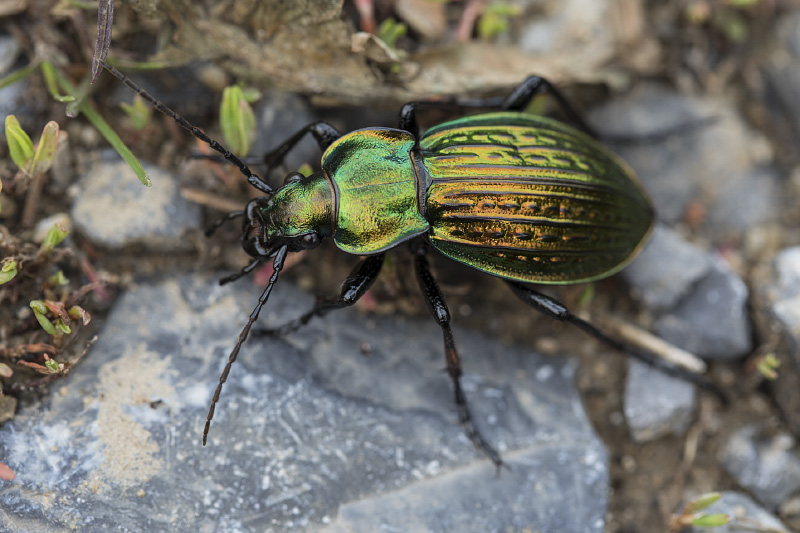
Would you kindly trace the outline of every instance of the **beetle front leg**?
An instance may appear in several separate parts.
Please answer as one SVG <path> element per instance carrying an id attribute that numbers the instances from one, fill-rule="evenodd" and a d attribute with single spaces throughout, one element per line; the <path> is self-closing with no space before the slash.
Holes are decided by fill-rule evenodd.
<path id="1" fill-rule="evenodd" d="M 295 331 L 305 325 L 314 317 L 321 317 L 331 310 L 340 309 L 351 306 L 362 297 L 375 281 L 380 273 L 384 260 L 385 254 L 371 255 L 356 266 L 342 285 L 342 289 L 339 298 L 319 301 L 307 312 L 299 317 L 276 328 L 261 328 L 253 332 L 257 335 L 285 335 Z"/>
<path id="2" fill-rule="evenodd" d="M 632 348 L 624 343 L 607 335 L 588 322 L 571 313 L 565 306 L 556 300 L 518 282 L 505 280 L 511 289 L 517 297 L 534 309 L 560 322 L 571 323 L 601 342 L 619 351 L 643 362 L 668 374 L 693 383 L 715 394 L 723 403 L 727 403 L 727 399 L 721 391 L 709 380 L 703 376 L 696 374 L 647 352 L 641 352 Z"/>
<path id="3" fill-rule="evenodd" d="M 415 269 L 420 288 L 429 310 L 443 332 L 447 371 L 453 384 L 455 400 L 459 417 L 459 421 L 464 428 L 466 434 L 476 447 L 483 451 L 499 469 L 504 464 L 499 454 L 487 441 L 482 435 L 473 420 L 468 405 L 466 397 L 461 386 L 461 380 L 462 371 L 453 336 L 450 326 L 450 315 L 437 283 L 430 271 L 425 248 L 421 246 L 415 252 Z"/>

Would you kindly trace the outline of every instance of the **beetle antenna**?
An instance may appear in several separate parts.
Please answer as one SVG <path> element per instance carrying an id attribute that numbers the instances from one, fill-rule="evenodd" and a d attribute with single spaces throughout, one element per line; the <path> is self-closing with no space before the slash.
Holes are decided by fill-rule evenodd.
<path id="1" fill-rule="evenodd" d="M 276 253 L 273 263 L 273 272 L 270 278 L 267 286 L 260 297 L 256 306 L 251 313 L 247 323 L 241 331 L 237 342 L 230 354 L 227 362 L 221 374 L 216 388 L 212 398 L 203 432 L 202 443 L 204 447 L 207 441 L 207 437 L 210 429 L 210 425 L 214 415 L 215 407 L 219 400 L 222 388 L 227 379 L 233 363 L 235 362 L 242 346 L 247 339 L 253 325 L 257 319 L 262 308 L 267 301 L 271 293 L 273 287 L 283 266 L 287 255 L 288 248 L 285 244 Z"/>
<path id="2" fill-rule="evenodd" d="M 247 177 L 248 183 L 264 193 L 271 194 L 272 189 L 264 180 L 254 173 L 236 156 L 215 140 L 210 138 L 200 129 L 193 125 L 180 115 L 148 93 L 129 78 L 101 59 L 100 64 L 110 73 L 124 83 L 152 105 L 160 112 L 169 117 L 197 138 L 206 143 L 213 149 L 218 152 L 227 160 L 239 168 L 240 172 Z"/>
<path id="3" fill-rule="evenodd" d="M 234 211 L 226 214 L 214 221 L 207 229 L 205 233 L 205 237 L 210 237 L 223 225 L 227 222 L 243 216 L 245 215 L 244 211 Z"/>

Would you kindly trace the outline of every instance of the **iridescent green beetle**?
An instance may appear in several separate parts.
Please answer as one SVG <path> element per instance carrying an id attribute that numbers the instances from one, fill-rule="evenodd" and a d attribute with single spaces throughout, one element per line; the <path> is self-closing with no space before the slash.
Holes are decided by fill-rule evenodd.
<path id="1" fill-rule="evenodd" d="M 424 101 L 408 103 L 401 109 L 399 129 L 367 128 L 342 135 L 326 122 L 310 123 L 265 157 L 268 168 L 275 167 L 308 132 L 313 135 L 323 151 L 320 171 L 308 177 L 293 172 L 275 192 L 235 156 L 105 64 L 110 71 L 237 166 L 265 196 L 252 200 L 244 211 L 231 213 L 219 220 L 209 234 L 226 220 L 243 217 L 242 246 L 255 259 L 240 272 L 221 280 L 221 284 L 235 280 L 271 258 L 274 272 L 234 346 L 213 396 L 203 434 L 204 445 L 221 389 L 283 266 L 287 253 L 316 247 L 323 238 L 330 238 L 345 252 L 367 257 L 349 275 L 338 298 L 318 302 L 309 312 L 270 333 L 283 334 L 299 328 L 315 316 L 354 304 L 378 277 L 386 251 L 411 240 L 418 280 L 429 310 L 443 331 L 447 368 L 452 381 L 460 420 L 469 438 L 500 467 L 502 459 L 474 426 L 460 382 L 461 369 L 450 325 L 450 315 L 425 258 L 430 245 L 455 260 L 505 280 L 516 295 L 532 307 L 560 321 L 570 322 L 611 346 L 707 387 L 709 383 L 701 376 L 686 373 L 647 354 L 635 352 L 569 312 L 562 304 L 522 283 L 571 284 L 599 279 L 617 272 L 634 257 L 650 233 L 654 218 L 651 203 L 629 166 L 598 142 L 564 97 L 545 78 L 530 76 L 505 99 Z M 419 135 L 416 112 L 420 107 L 493 108 L 501 111 L 471 116 L 442 123 Z M 538 93 L 550 93 L 577 128 L 555 120 L 521 112 Z"/>

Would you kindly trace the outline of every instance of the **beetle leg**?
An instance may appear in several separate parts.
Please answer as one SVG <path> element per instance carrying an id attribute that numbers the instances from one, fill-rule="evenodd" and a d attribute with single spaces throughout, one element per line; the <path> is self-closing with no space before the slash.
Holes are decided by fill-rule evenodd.
<path id="1" fill-rule="evenodd" d="M 329 124 L 323 121 L 320 121 L 309 124 L 297 132 L 279 146 L 264 156 L 264 162 L 267 167 L 267 175 L 274 168 L 280 165 L 290 150 L 299 143 L 306 134 L 311 133 L 323 152 L 336 140 L 341 137 L 341 133 Z"/>
<path id="2" fill-rule="evenodd" d="M 312 318 L 324 316 L 329 311 L 351 306 L 362 297 L 378 277 L 384 261 L 385 254 L 370 255 L 355 267 L 343 284 L 340 296 L 336 299 L 326 299 L 318 301 L 309 311 L 299 317 L 276 328 L 260 328 L 252 332 L 257 335 L 285 335 L 294 331 L 307 324 Z"/>
<path id="3" fill-rule="evenodd" d="M 554 98 L 561 110 L 574 125 L 592 137 L 598 138 L 597 134 L 586 122 L 578 111 L 562 93 L 546 79 L 532 74 L 520 84 L 506 97 L 494 97 L 478 99 L 451 98 L 424 100 L 409 102 L 401 108 L 398 128 L 410 132 L 419 138 L 419 128 L 416 118 L 416 110 L 426 108 L 447 108 L 460 109 L 465 108 L 496 109 L 521 112 L 525 110 L 536 95 L 543 94 L 548 94 Z"/>
<path id="4" fill-rule="evenodd" d="M 222 216 L 213 222 L 207 229 L 205 233 L 206 237 L 210 237 L 223 225 L 227 222 L 243 216 L 245 215 L 244 211 L 232 211 Z"/>
<path id="5" fill-rule="evenodd" d="M 532 308 L 560 322 L 571 323 L 596 339 L 607 345 L 666 373 L 697 385 L 715 394 L 723 403 L 727 403 L 727 399 L 721 391 L 709 380 L 704 376 L 694 373 L 647 352 L 641 352 L 630 347 L 624 343 L 607 335 L 588 322 L 571 313 L 566 307 L 555 299 L 542 294 L 518 282 L 505 280 L 515 295 Z"/>
<path id="6" fill-rule="evenodd" d="M 504 464 L 499 454 L 480 433 L 471 416 L 466 397 L 462 389 L 460 380 L 462 371 L 453 336 L 450 326 L 450 315 L 438 285 L 430 271 L 424 247 L 420 247 L 415 253 L 415 268 L 419 285 L 428 308 L 434 318 L 442 330 L 444 339 L 444 345 L 447 370 L 453 384 L 455 401 L 459 417 L 459 421 L 464 428 L 466 434 L 476 447 L 483 451 L 495 465 L 498 469 Z"/>
<path id="7" fill-rule="evenodd" d="M 257 266 L 263 262 L 262 258 L 257 258 L 250 263 L 244 267 L 238 272 L 224 277 L 219 280 L 219 285 L 223 285 L 237 280 L 253 271 Z"/>

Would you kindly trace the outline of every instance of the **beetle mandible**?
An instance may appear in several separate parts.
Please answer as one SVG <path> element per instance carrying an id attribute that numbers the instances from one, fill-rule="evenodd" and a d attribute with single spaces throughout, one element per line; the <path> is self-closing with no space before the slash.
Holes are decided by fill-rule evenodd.
<path id="1" fill-rule="evenodd" d="M 446 364 L 453 387 L 459 419 L 469 439 L 499 467 L 504 462 L 474 424 L 460 380 L 462 371 L 450 324 L 450 314 L 427 261 L 430 247 L 457 261 L 503 279 L 515 295 L 531 307 L 559 321 L 572 323 L 603 343 L 710 389 L 714 387 L 705 379 L 648 354 L 635 351 L 576 316 L 556 300 L 524 284 L 572 284 L 605 278 L 623 268 L 645 244 L 654 223 L 653 205 L 630 167 L 604 146 L 559 90 L 541 76 L 530 76 L 505 98 L 426 100 L 408 103 L 401 108 L 398 128 L 364 128 L 343 135 L 327 122 L 315 122 L 301 129 L 264 158 L 269 169 L 281 164 L 288 152 L 309 133 L 322 149 L 321 170 L 307 177 L 291 172 L 276 191 L 226 149 L 104 62 L 102 66 L 239 168 L 250 184 L 265 195 L 250 201 L 244 210 L 226 214 L 207 231 L 209 235 L 228 220 L 243 218 L 241 246 L 254 259 L 239 272 L 222 279 L 221 284 L 236 280 L 271 259 L 274 271 L 230 354 L 212 398 L 203 432 L 204 446 L 217 403 L 232 366 L 268 298 L 289 253 L 314 248 L 325 238 L 332 238 L 338 249 L 365 257 L 344 281 L 339 298 L 318 301 L 307 313 L 270 332 L 283 334 L 296 330 L 314 317 L 352 305 L 362 297 L 379 275 L 386 251 L 411 240 L 417 278 L 427 307 L 443 333 Z M 497 110 L 447 121 L 420 134 L 416 116 L 418 108 L 443 107 Z M 537 94 L 550 94 L 573 125 L 522 112 Z"/>

